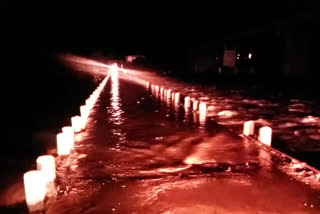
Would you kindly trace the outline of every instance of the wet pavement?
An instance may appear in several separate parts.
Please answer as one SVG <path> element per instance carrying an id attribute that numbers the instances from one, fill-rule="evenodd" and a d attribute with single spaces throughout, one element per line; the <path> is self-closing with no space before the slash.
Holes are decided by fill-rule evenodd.
<path id="1" fill-rule="evenodd" d="M 214 117 L 205 117 L 184 108 L 182 103 L 178 104 L 150 92 L 142 85 L 136 83 L 134 76 L 125 79 L 111 78 L 102 92 L 89 118 L 86 130 L 76 136 L 75 148 L 69 156 L 57 158 L 57 196 L 47 200 L 46 213 L 158 213 L 320 213 L 320 177 L 304 167 L 302 163 L 297 163 L 254 142 L 240 137 L 217 123 Z"/>

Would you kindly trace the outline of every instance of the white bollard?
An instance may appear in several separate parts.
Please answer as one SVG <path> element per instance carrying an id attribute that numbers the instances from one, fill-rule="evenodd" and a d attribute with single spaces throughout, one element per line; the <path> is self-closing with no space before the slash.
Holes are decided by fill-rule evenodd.
<path id="1" fill-rule="evenodd" d="M 244 124 L 243 129 L 243 133 L 245 136 L 249 136 L 254 134 L 254 125 L 255 127 L 254 121 L 246 121 Z"/>
<path id="2" fill-rule="evenodd" d="M 85 130 L 86 128 L 86 118 L 82 117 L 80 117 L 81 126 L 81 130 Z"/>
<path id="3" fill-rule="evenodd" d="M 169 88 L 167 91 L 167 99 L 170 99 L 171 97 L 171 90 Z"/>
<path id="4" fill-rule="evenodd" d="M 93 102 L 91 97 L 87 99 L 86 101 L 86 105 L 90 110 L 93 106 Z"/>
<path id="5" fill-rule="evenodd" d="M 89 112 L 89 110 L 87 106 L 83 105 L 81 106 L 80 107 L 80 111 L 81 117 L 86 118 L 88 118 Z"/>
<path id="6" fill-rule="evenodd" d="M 146 89 L 147 88 L 149 88 L 150 84 L 149 82 L 145 82 Z"/>
<path id="7" fill-rule="evenodd" d="M 193 110 L 196 111 L 198 110 L 199 101 L 195 100 L 193 100 Z"/>
<path id="8" fill-rule="evenodd" d="M 186 96 L 184 100 L 184 104 L 185 108 L 189 108 L 190 106 L 190 97 Z"/>
<path id="9" fill-rule="evenodd" d="M 175 98 L 175 103 L 179 103 L 180 101 L 180 93 L 178 92 L 175 93 L 175 97 L 174 100 Z"/>
<path id="10" fill-rule="evenodd" d="M 66 126 L 62 128 L 62 132 L 66 135 L 67 141 L 68 142 L 70 143 L 70 147 L 71 149 L 74 148 L 74 131 L 73 127 L 69 126 Z"/>
<path id="11" fill-rule="evenodd" d="M 162 86 L 160 89 L 160 96 L 162 97 L 163 96 L 164 88 Z"/>
<path id="12" fill-rule="evenodd" d="M 44 156 L 39 156 L 36 161 L 37 165 L 37 170 L 42 171 L 46 180 L 47 184 L 48 182 L 52 182 L 55 180 L 56 176 L 55 164 L 55 160 L 53 156 L 51 155 L 42 155 Z"/>
<path id="13" fill-rule="evenodd" d="M 159 93 L 159 86 L 157 84 L 155 87 L 155 92 L 158 93 Z"/>
<path id="14" fill-rule="evenodd" d="M 259 141 L 264 144 L 270 146 L 271 146 L 272 138 L 272 129 L 270 128 L 271 127 L 265 126 L 259 129 Z"/>
<path id="15" fill-rule="evenodd" d="M 200 102 L 199 107 L 199 113 L 202 114 L 206 115 L 207 111 L 207 106 L 205 102 Z"/>
<path id="16" fill-rule="evenodd" d="M 80 116 L 75 116 L 71 118 L 71 123 L 74 130 L 75 133 L 76 131 L 76 133 L 81 131 L 82 127 L 82 123 L 81 118 Z"/>
<path id="17" fill-rule="evenodd" d="M 37 170 L 33 170 L 24 174 L 24 185 L 26 200 L 27 205 L 30 212 L 42 211 L 44 208 L 44 201 L 46 193 L 46 179 L 43 173 L 43 172 Z"/>
<path id="18" fill-rule="evenodd" d="M 65 133 L 59 133 L 57 136 L 57 151 L 59 156 L 62 155 L 69 155 L 70 153 L 71 146 L 69 145 L 71 144 L 70 139 Z"/>

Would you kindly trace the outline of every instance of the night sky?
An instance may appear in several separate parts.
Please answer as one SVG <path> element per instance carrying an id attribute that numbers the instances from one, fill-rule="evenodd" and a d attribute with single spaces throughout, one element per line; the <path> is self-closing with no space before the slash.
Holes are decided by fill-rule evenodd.
<path id="1" fill-rule="evenodd" d="M 312 5 L 303 5 L 290 1 L 280 4 L 270 2 L 262 3 L 258 2 L 250 3 L 234 3 L 230 0 L 223 3 L 215 3 L 211 5 L 171 4 L 154 4 L 150 6 L 141 4 L 128 3 L 120 6 L 111 5 L 102 7 L 94 6 L 31 10 L 25 16 L 19 18 L 27 20 L 23 27 L 29 35 L 31 43 L 33 49 L 51 48 L 65 50 L 74 50 L 87 52 L 102 51 L 124 54 L 138 52 L 155 55 L 161 53 L 172 54 L 181 53 L 184 49 L 196 44 L 212 40 L 230 33 L 239 32 L 249 29 L 265 27 L 275 22 L 283 21 L 312 10 Z"/>
<path id="2" fill-rule="evenodd" d="M 289 22 L 315 10 L 314 6 L 309 4 L 301 5 L 300 1 L 285 1 L 280 4 L 275 1 L 234 2 L 230 1 L 225 1 L 218 3 L 214 1 L 209 5 L 194 4 L 158 1 L 151 3 L 137 3 L 133 2 L 115 5 L 111 4 L 103 6 L 93 5 L 56 5 L 52 8 L 23 7 L 16 7 L 4 8 L 3 19 L 6 23 L 2 27 L 4 37 L 2 41 L 4 45 L 2 51 L 5 56 L 2 72 L 3 86 L 6 113 L 5 118 L 9 127 L 13 126 L 22 117 L 21 127 L 28 127 L 22 130 L 19 135 L 14 135 L 14 131 L 7 132 L 10 138 L 17 137 L 16 141 L 19 141 L 31 132 L 27 128 L 31 129 L 40 127 L 45 118 L 53 124 L 70 114 L 81 103 L 91 90 L 90 77 L 78 77 L 69 71 L 56 61 L 56 54 L 63 53 L 72 53 L 90 57 L 97 55 L 116 57 L 122 57 L 129 54 L 145 54 L 152 60 L 164 63 L 179 64 L 188 50 L 199 45 L 206 46 L 207 42 L 242 32 L 263 29 L 278 22 Z M 71 112 L 60 113 L 69 108 Z M 69 95 L 64 98 L 66 90 Z"/>

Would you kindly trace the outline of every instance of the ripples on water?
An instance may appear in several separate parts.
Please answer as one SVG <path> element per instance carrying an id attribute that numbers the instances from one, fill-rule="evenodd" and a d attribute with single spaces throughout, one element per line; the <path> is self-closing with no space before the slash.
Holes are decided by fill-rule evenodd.
<path id="1" fill-rule="evenodd" d="M 120 81 L 120 85 L 109 83 L 111 93 L 106 89 L 96 107 L 94 116 L 89 119 L 88 130 L 77 137 L 76 150 L 59 168 L 59 193 L 60 201 L 50 209 L 53 214 L 55 210 L 61 213 L 80 213 L 87 209 L 92 213 L 99 213 L 103 211 L 139 213 L 196 213 L 200 210 L 204 213 L 248 213 L 252 212 L 263 213 L 295 213 L 298 209 L 299 213 L 309 213 L 320 206 L 319 201 L 312 190 L 290 178 L 287 174 L 296 179 L 309 184 L 315 188 L 319 188 L 319 179 L 316 175 L 305 169 L 302 163 L 295 163 L 280 154 L 273 153 L 263 147 L 248 140 L 244 140 L 211 122 L 210 117 L 201 122 L 199 115 L 185 110 L 182 105 L 177 105 L 171 101 L 159 99 L 156 95 L 147 94 L 143 88 L 133 93 L 135 87 L 125 81 Z M 214 109 L 211 110 L 222 112 L 213 119 L 220 116 L 222 121 L 235 117 L 231 110 Z M 263 123 L 269 122 L 259 117 L 258 122 Z M 116 93 L 115 86 L 124 88 Z M 213 126 L 211 131 L 207 131 L 209 125 Z M 113 96 L 121 94 L 121 99 Z M 121 127 L 117 124 L 121 120 Z M 204 122 L 207 127 L 202 127 Z"/>
<path id="2" fill-rule="evenodd" d="M 182 95 L 208 102 L 208 112 L 207 116 L 217 121 L 217 123 L 229 128 L 239 134 L 242 132 L 242 126 L 245 121 L 254 120 L 258 126 L 268 126 L 272 127 L 274 136 L 274 146 L 286 152 L 300 153 L 309 152 L 315 153 L 320 151 L 320 119 L 319 115 L 320 109 L 320 105 L 318 100 L 309 100 L 293 98 L 282 96 L 276 96 L 264 97 L 260 96 L 258 92 L 246 91 L 247 90 L 218 89 L 215 87 L 204 87 L 195 85 L 187 84 L 166 78 L 157 76 L 155 74 L 147 72 L 141 72 L 133 70 L 131 74 L 135 77 L 144 79 L 152 83 L 165 87 L 170 88 L 174 91 L 179 91 Z M 320 163 L 316 161 L 314 157 L 309 158 L 313 165 L 320 167 Z"/>
<path id="3" fill-rule="evenodd" d="M 94 110 L 94 116 L 90 118 L 87 131 L 77 136 L 76 150 L 65 160 L 61 158 L 58 173 L 59 200 L 48 213 L 81 213 L 85 212 L 96 213 L 107 212 L 130 213 L 201 213 L 307 213 L 316 212 L 320 205 L 318 195 L 320 176 L 306 169 L 303 163 L 291 161 L 285 156 L 273 152 L 250 141 L 239 137 L 216 125 L 215 121 L 236 132 L 241 133 L 243 121 L 254 120 L 259 124 L 272 126 L 277 136 L 299 136 L 291 143 L 291 139 L 284 140 L 290 149 L 298 145 L 297 139 L 302 139 L 305 145 L 309 145 L 312 138 L 316 139 L 320 135 L 319 120 L 315 113 L 317 109 L 312 103 L 299 100 L 291 100 L 286 103 L 276 99 L 257 99 L 244 95 L 239 91 L 220 91 L 215 88 L 203 88 L 180 83 L 142 72 L 127 72 L 125 79 L 138 80 L 142 78 L 190 96 L 207 102 L 209 111 L 206 117 L 201 117 L 197 114 L 186 110 L 181 106 L 167 100 L 162 100 L 155 94 L 147 94 L 145 88 L 114 79 L 108 84 Z M 301 180 L 303 184 L 295 180 Z M 305 184 L 310 184 L 311 188 Z"/>

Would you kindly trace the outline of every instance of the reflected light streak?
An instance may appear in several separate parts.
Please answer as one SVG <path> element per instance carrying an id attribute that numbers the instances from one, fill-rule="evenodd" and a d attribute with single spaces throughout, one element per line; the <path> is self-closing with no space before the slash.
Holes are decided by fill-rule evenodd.
<path id="1" fill-rule="evenodd" d="M 189 165 L 180 167 L 173 168 L 175 167 L 162 168 L 158 169 L 158 172 L 170 173 L 177 172 L 187 169 L 191 167 L 192 166 Z"/>
<path id="2" fill-rule="evenodd" d="M 119 114 L 120 106 L 119 89 L 119 84 L 118 77 L 114 75 L 113 75 L 111 79 L 112 80 L 111 97 L 111 105 L 113 109 L 113 115 L 116 119 L 120 114 Z"/>
<path id="3" fill-rule="evenodd" d="M 111 115 L 111 119 L 112 121 L 115 125 L 119 125 L 123 124 L 124 120 L 122 116 L 123 112 L 123 110 L 121 108 L 121 101 L 119 91 L 119 81 L 118 70 L 115 66 L 113 69 L 114 69 L 111 73 L 111 79 L 112 83 L 111 90 L 111 96 L 110 100 L 111 102 L 111 107 L 112 107 L 110 111 Z M 121 128 L 115 128 L 117 129 L 113 129 L 113 135 L 120 140 L 120 142 L 125 140 L 125 135 L 122 131 Z M 117 147 L 119 147 L 119 144 L 117 144 Z"/>
<path id="4" fill-rule="evenodd" d="M 112 81 L 116 80 L 117 78 L 118 80 L 118 72 L 117 65 L 113 65 L 110 69 L 110 71 L 109 69 Z"/>

